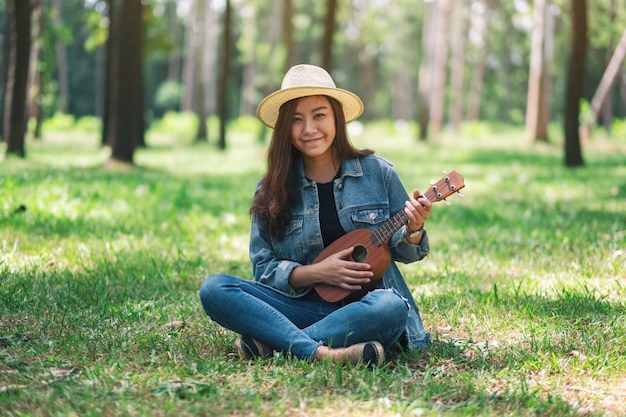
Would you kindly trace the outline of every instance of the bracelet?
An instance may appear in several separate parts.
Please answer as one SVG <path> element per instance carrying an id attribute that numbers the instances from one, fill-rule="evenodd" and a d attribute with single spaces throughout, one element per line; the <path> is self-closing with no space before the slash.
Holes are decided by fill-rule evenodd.
<path id="1" fill-rule="evenodd" d="M 415 238 L 419 236 L 422 232 L 424 227 L 424 225 L 417 230 L 412 232 L 410 232 L 407 227 L 407 236 L 410 238 Z"/>

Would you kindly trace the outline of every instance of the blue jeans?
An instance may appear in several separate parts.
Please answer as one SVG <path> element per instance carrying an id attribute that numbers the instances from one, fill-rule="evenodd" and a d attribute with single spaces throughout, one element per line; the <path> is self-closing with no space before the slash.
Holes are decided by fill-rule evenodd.
<path id="1" fill-rule="evenodd" d="M 321 344 L 331 347 L 343 347 L 367 341 L 379 341 L 387 351 L 399 339 L 406 327 L 409 307 L 405 299 L 394 290 L 376 290 L 367 294 L 359 301 L 348 304 L 325 302 L 313 289 L 301 298 L 292 298 L 259 283 L 224 274 L 218 274 L 206 278 L 200 289 L 200 298 L 205 311 L 211 319 L 224 327 L 242 335 L 249 336 L 279 351 L 289 352 L 298 358 L 309 359 L 313 358 L 315 351 Z"/>

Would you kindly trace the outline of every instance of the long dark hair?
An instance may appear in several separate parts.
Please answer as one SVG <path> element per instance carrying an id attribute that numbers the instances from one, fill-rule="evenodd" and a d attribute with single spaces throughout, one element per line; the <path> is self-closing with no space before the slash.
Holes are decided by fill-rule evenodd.
<path id="1" fill-rule="evenodd" d="M 280 108 L 279 114 L 268 151 L 267 160 L 267 173 L 261 180 L 260 185 L 251 205 L 250 213 L 257 218 L 262 230 L 266 231 L 273 241 L 281 241 L 291 220 L 291 207 L 298 202 L 299 196 L 296 183 L 298 162 L 301 157 L 300 152 L 292 145 L 291 134 L 292 123 L 299 98 L 284 103 Z M 356 148 L 349 139 L 346 127 L 345 117 L 340 103 L 332 97 L 325 96 L 329 101 L 335 120 L 336 135 L 331 148 L 334 156 L 340 161 L 357 158 L 373 154 L 373 150 Z"/>

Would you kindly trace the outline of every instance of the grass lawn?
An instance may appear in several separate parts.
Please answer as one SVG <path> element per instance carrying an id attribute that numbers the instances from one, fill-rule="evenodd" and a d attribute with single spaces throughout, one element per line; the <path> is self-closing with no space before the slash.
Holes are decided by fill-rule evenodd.
<path id="1" fill-rule="evenodd" d="M 367 126 L 353 141 L 395 162 L 407 189 L 427 187 L 429 180 L 441 178 L 443 170 L 456 170 L 465 177 L 465 198 L 451 196 L 452 205 L 437 204 L 428 222 L 432 253 L 420 263 L 401 266 L 434 341 L 427 348 L 394 356 L 378 369 L 301 361 L 281 356 L 248 362 L 238 359 L 231 344 L 236 336 L 207 320 L 196 293 L 205 276 L 220 271 L 251 278 L 251 268 L 247 255 L 250 198 L 264 167 L 265 149 L 249 131 L 231 131 L 229 150 L 220 152 L 212 146 L 175 143 L 163 137 L 148 136 L 149 148 L 136 151 L 137 168 L 103 167 L 108 155 L 98 147 L 95 135 L 77 132 L 48 133 L 43 142 L 27 142 L 28 160 L 0 159 L 0 416 L 193 416 L 197 415 L 272 416 L 581 416 L 626 415 L 626 140 L 597 136 L 584 146 L 585 168 L 564 169 L 561 143 L 529 144 L 519 130 L 479 126 L 426 143 L 416 141 L 408 131 L 381 123 Z"/>

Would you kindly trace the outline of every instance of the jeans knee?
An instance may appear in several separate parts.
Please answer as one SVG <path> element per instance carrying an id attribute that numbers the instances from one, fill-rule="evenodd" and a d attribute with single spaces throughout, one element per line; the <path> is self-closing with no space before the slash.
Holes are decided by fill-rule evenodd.
<path id="1" fill-rule="evenodd" d="M 219 295 L 228 276 L 221 274 L 216 274 L 206 278 L 200 287 L 199 294 L 200 299 L 204 309 L 207 314 L 210 314 L 210 308 L 211 306 L 219 303 Z"/>
<path id="2" fill-rule="evenodd" d="M 408 316 L 410 306 L 405 298 L 396 291 L 391 289 L 383 289 L 381 290 L 376 290 L 370 294 L 375 295 L 372 301 L 379 309 L 378 313 L 382 316 L 397 318 L 400 321 L 405 321 Z"/>

